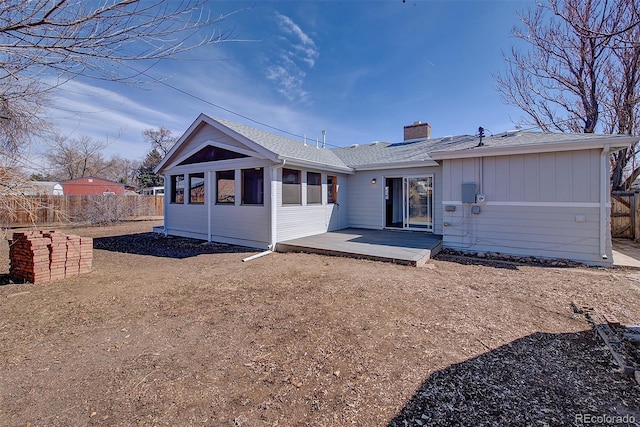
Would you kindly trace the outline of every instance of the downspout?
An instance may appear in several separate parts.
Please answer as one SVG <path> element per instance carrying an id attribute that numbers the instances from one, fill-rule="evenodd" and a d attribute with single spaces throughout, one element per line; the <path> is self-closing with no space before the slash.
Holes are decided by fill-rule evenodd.
<path id="1" fill-rule="evenodd" d="M 271 242 L 269 246 L 270 251 L 276 251 L 277 233 L 277 189 L 277 170 L 284 167 L 286 163 L 286 159 L 283 159 L 281 164 L 271 168 L 271 189 L 270 193 L 271 213 Z"/>
<path id="2" fill-rule="evenodd" d="M 610 148 L 609 144 L 605 144 L 602 150 L 600 158 L 600 203 L 600 237 L 599 235 L 600 243 L 600 252 L 602 259 L 608 259 L 606 252 L 606 219 L 607 207 L 606 205 L 608 197 L 609 183 L 608 167 L 607 169 L 609 152 Z"/>
<path id="3" fill-rule="evenodd" d="M 168 231 L 166 222 L 167 220 L 168 203 L 171 196 L 171 181 L 168 176 L 165 174 L 163 174 L 165 191 L 163 199 L 163 226 L 164 236 L 167 237 L 168 235 Z"/>

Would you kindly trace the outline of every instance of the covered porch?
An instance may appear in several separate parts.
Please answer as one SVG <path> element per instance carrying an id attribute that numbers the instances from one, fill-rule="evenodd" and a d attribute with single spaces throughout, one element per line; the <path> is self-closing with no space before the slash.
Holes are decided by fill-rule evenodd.
<path id="1" fill-rule="evenodd" d="M 339 230 L 306 237 L 289 240 L 277 243 L 276 248 L 278 252 L 306 252 L 391 262 L 419 267 L 424 265 L 431 257 L 439 252 L 441 248 L 442 239 L 440 235 L 417 231 L 391 230 L 377 230 L 353 228 Z"/>

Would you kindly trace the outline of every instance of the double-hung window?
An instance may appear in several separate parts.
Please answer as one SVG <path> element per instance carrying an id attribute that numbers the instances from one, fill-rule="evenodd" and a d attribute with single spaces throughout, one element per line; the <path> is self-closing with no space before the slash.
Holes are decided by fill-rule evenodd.
<path id="1" fill-rule="evenodd" d="M 297 170 L 282 168 L 282 205 L 301 205 L 301 179 L 300 181 L 301 172 Z"/>
<path id="2" fill-rule="evenodd" d="M 204 204 L 205 200 L 205 182 L 204 173 L 189 174 L 189 204 Z"/>
<path id="3" fill-rule="evenodd" d="M 235 202 L 235 170 L 228 170 L 226 171 L 216 171 L 216 204 L 229 204 L 233 205 Z"/>
<path id="4" fill-rule="evenodd" d="M 250 169 L 242 169 L 242 196 L 241 200 L 243 205 L 263 205 L 264 201 L 264 172 L 263 168 L 254 168 Z"/>
<path id="5" fill-rule="evenodd" d="M 322 191 L 321 174 L 313 172 L 307 172 L 307 204 L 322 204 Z"/>
<path id="6" fill-rule="evenodd" d="M 171 175 L 171 203 L 184 203 L 184 175 Z"/>

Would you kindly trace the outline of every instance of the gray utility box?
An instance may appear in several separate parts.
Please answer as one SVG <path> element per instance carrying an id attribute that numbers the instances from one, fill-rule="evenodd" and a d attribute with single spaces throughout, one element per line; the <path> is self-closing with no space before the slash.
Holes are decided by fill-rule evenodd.
<path id="1" fill-rule="evenodd" d="M 475 183 L 463 183 L 461 186 L 462 203 L 476 203 L 476 198 L 477 189 Z"/>

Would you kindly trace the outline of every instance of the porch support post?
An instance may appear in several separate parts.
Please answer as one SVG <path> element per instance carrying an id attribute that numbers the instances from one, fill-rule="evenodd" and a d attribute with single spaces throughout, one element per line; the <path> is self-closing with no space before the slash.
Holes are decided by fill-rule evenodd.
<path id="1" fill-rule="evenodd" d="M 205 178 L 205 187 L 206 191 L 205 198 L 205 203 L 207 211 L 207 230 L 208 242 L 212 242 L 212 210 L 214 193 L 213 188 L 213 181 L 212 176 L 216 173 L 211 171 L 207 171 Z"/>
<path id="2" fill-rule="evenodd" d="M 610 146 L 606 143 L 602 150 L 600 158 L 600 213 L 599 224 L 600 228 L 599 232 L 600 254 L 603 259 L 608 259 L 606 251 L 606 232 L 607 220 L 606 222 L 607 214 L 607 204 L 609 188 L 608 160 Z"/>
<path id="3" fill-rule="evenodd" d="M 270 250 L 276 252 L 277 236 L 277 219 L 278 203 L 277 182 L 278 184 L 277 173 L 278 169 L 284 167 L 286 163 L 286 159 L 283 159 L 281 164 L 271 166 L 270 193 L 270 210 L 271 240 L 269 247 Z"/>

